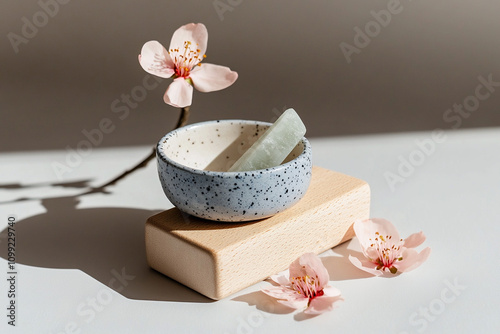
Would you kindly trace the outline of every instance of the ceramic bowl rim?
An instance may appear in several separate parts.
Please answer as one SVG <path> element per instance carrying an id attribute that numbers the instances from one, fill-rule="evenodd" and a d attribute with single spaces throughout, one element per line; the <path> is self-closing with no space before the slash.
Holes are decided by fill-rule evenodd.
<path id="1" fill-rule="evenodd" d="M 269 173 L 274 172 L 278 172 L 290 166 L 299 159 L 303 159 L 308 154 L 312 147 L 306 137 L 302 137 L 301 141 L 303 144 L 303 151 L 298 156 L 286 163 L 277 166 L 264 169 L 236 172 L 228 172 L 212 171 L 193 168 L 179 163 L 173 160 L 166 155 L 161 148 L 166 141 L 167 137 L 171 137 L 176 133 L 182 131 L 187 131 L 192 128 L 215 123 L 224 123 L 237 122 L 247 124 L 253 124 L 267 126 L 271 126 L 273 123 L 253 120 L 231 119 L 226 119 L 222 120 L 216 120 L 204 121 L 187 125 L 173 130 L 162 137 L 157 144 L 156 148 L 157 158 L 161 159 L 164 162 L 185 171 L 195 174 L 202 175 L 211 175 L 219 177 L 234 177 L 238 175 L 244 175 L 249 173 L 262 172 Z"/>

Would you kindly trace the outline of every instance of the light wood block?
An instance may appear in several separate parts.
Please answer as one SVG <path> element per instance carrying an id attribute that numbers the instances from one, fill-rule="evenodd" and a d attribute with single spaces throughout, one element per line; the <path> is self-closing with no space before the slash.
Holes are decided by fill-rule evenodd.
<path id="1" fill-rule="evenodd" d="M 208 297 L 219 300 L 285 269 L 298 257 L 307 252 L 320 253 L 350 239 L 354 236 L 352 225 L 356 219 L 369 219 L 370 189 L 366 182 L 349 176 L 317 167 L 313 167 L 311 183 L 306 195 L 294 206 L 272 217 L 252 222 L 238 223 L 229 223 L 208 221 L 185 214 L 175 208 L 160 213 L 149 218 L 146 223 L 145 232 L 147 260 L 149 266 Z"/>

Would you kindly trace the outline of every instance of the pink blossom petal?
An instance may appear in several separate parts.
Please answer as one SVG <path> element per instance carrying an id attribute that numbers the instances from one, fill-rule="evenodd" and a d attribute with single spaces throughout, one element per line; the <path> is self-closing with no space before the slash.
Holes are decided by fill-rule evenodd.
<path id="1" fill-rule="evenodd" d="M 409 248 L 413 248 L 417 247 L 423 243 L 426 239 L 426 238 L 422 231 L 421 232 L 415 233 L 411 235 L 407 238 L 404 241 L 404 247 Z"/>
<path id="2" fill-rule="evenodd" d="M 270 277 L 274 282 L 283 286 L 287 286 L 290 284 L 289 280 L 286 276 L 282 275 L 274 275 Z"/>
<path id="3" fill-rule="evenodd" d="M 264 289 L 260 290 L 270 296 L 277 299 L 293 299 L 297 296 L 301 296 L 298 293 L 293 290 L 286 287 L 280 286 L 274 286 Z"/>
<path id="4" fill-rule="evenodd" d="M 362 270 L 373 275 L 378 276 L 382 275 L 381 271 L 376 269 L 376 265 L 371 262 L 367 260 L 361 260 L 356 257 L 349 255 L 349 259 L 353 265 Z"/>
<path id="5" fill-rule="evenodd" d="M 339 296 L 335 296 L 331 297 L 327 296 L 320 296 L 322 297 L 317 297 L 311 300 L 309 307 L 304 311 L 304 313 L 309 314 L 321 314 L 328 311 L 331 311 L 335 306 L 338 302 L 343 301 L 343 298 Z"/>
<path id="6" fill-rule="evenodd" d="M 288 307 L 296 309 L 305 309 L 307 306 L 309 302 L 309 299 L 304 297 L 300 297 L 298 298 L 283 300 L 278 300 L 276 301 Z"/>
<path id="7" fill-rule="evenodd" d="M 312 253 L 306 253 L 297 259 L 291 264 L 289 269 L 291 277 L 302 277 L 306 276 L 313 277 L 317 277 L 318 281 L 319 287 L 322 288 L 328 284 L 329 278 L 329 274 L 327 270 L 323 264 L 321 260 L 316 254 Z"/>
<path id="8" fill-rule="evenodd" d="M 369 259 L 371 260 L 375 260 L 378 259 L 379 255 L 379 254 L 376 248 L 374 247 L 368 247 L 367 249 L 363 250 L 363 254 Z"/>
<path id="9" fill-rule="evenodd" d="M 169 78 L 175 73 L 174 68 L 173 62 L 165 48 L 157 41 L 150 41 L 145 43 L 141 51 L 141 55 L 139 55 L 139 60 L 140 64 L 146 72 L 164 78 Z"/>
<path id="10" fill-rule="evenodd" d="M 408 272 L 415 269 L 421 265 L 421 264 L 427 260 L 430 255 L 431 249 L 427 247 L 419 253 L 414 249 L 410 248 L 411 249 L 405 249 L 402 254 L 403 260 L 399 261 L 395 265 L 398 271 L 404 272 Z"/>
<path id="11" fill-rule="evenodd" d="M 340 291 L 332 286 L 328 285 L 329 275 L 320 258 L 315 253 L 306 253 L 295 260 L 289 267 L 289 279 L 281 275 L 272 276 L 272 279 L 280 285 L 270 287 L 261 291 L 274 298 L 280 303 L 285 306 L 296 309 L 304 309 L 304 312 L 310 314 L 319 314 L 331 310 L 336 301 L 342 300 Z M 291 279 L 293 284 L 289 283 Z"/>
<path id="12" fill-rule="evenodd" d="M 289 267 L 289 273 L 290 277 L 302 277 L 307 275 L 306 268 L 302 265 L 300 261 L 302 257 L 303 258 L 307 255 L 305 254 L 303 255 L 292 262 Z M 307 257 L 308 259 L 310 256 L 308 252 Z"/>
<path id="13" fill-rule="evenodd" d="M 190 78 L 192 79 L 194 87 L 199 91 L 204 92 L 208 92 L 220 90 L 226 88 L 234 83 L 238 77 L 238 74 L 235 72 L 230 70 L 230 68 L 223 66 L 206 63 L 202 63 L 201 66 L 197 66 L 191 71 Z"/>
<path id="14" fill-rule="evenodd" d="M 191 105 L 192 100 L 193 88 L 184 78 L 181 77 L 174 79 L 167 89 L 165 93 L 164 98 L 164 102 L 175 107 L 182 108 L 186 107 Z"/>
<path id="15" fill-rule="evenodd" d="M 387 236 L 385 235 L 392 236 L 392 240 L 396 241 L 400 238 L 399 234 L 397 230 L 392 223 L 387 220 L 380 218 L 373 218 L 362 221 L 356 221 L 353 227 L 356 235 L 363 249 L 367 249 L 373 243 L 368 239 L 372 239 L 377 235 L 374 233 L 378 232 L 380 235 Z"/>
<path id="16" fill-rule="evenodd" d="M 173 49 L 177 48 L 181 50 L 184 48 L 184 43 L 187 41 L 191 42 L 194 49 L 199 49 L 201 55 L 205 55 L 206 51 L 208 39 L 208 32 L 204 24 L 200 23 L 196 24 L 195 23 L 191 23 L 180 27 L 174 33 L 171 40 L 169 49 Z"/>
<path id="17" fill-rule="evenodd" d="M 323 288 L 324 296 L 333 297 L 339 296 L 341 295 L 341 291 L 338 289 L 329 285 Z"/>

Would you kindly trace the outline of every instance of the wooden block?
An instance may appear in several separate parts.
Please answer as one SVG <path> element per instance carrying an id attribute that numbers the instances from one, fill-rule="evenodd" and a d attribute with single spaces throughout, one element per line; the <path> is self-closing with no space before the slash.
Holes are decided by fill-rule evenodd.
<path id="1" fill-rule="evenodd" d="M 307 252 L 320 253 L 354 237 L 352 225 L 355 220 L 369 218 L 370 195 L 369 185 L 364 181 L 342 174 L 317 167 L 313 167 L 311 183 L 306 195 L 294 206 L 272 217 L 252 222 L 240 223 L 229 223 L 208 221 L 185 214 L 175 208 L 160 213 L 147 219 L 145 235 L 147 259 L 149 266 L 212 299 L 221 299 L 285 269 L 298 257 Z"/>

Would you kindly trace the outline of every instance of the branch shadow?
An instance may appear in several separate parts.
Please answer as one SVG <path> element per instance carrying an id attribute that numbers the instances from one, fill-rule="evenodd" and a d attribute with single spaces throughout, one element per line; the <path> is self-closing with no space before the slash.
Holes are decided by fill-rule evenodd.
<path id="1" fill-rule="evenodd" d="M 145 223 L 148 217 L 158 212 L 148 210 L 124 208 L 93 208 L 77 209 L 79 200 L 76 196 L 44 199 L 40 201 L 48 212 L 18 221 L 15 226 L 16 232 L 16 263 L 38 267 L 64 269 L 79 269 L 127 298 L 142 300 L 190 302 L 206 303 L 212 301 L 191 289 L 149 268 L 146 261 L 145 246 Z M 6 247 L 2 247 L 0 257 L 7 259 Z M 0 233 L 0 238 L 7 239 L 7 228 Z"/>
<path id="2" fill-rule="evenodd" d="M 82 180 L 78 180 L 63 182 L 42 182 L 27 184 L 23 184 L 18 182 L 14 183 L 6 183 L 0 184 L 0 190 L 4 190 L 13 192 L 20 191 L 27 189 L 34 189 L 38 188 L 38 192 L 43 191 L 43 188 L 66 188 L 81 189 L 90 188 L 90 184 L 91 179 L 84 179 Z M 17 203 L 20 202 L 34 200 L 42 200 L 42 197 L 23 197 L 22 195 L 12 199 L 6 200 L 0 200 L 0 205 Z M 105 193 L 104 190 L 100 192 Z"/>
<path id="3" fill-rule="evenodd" d="M 73 188 L 86 188 L 90 186 L 89 183 L 92 180 L 88 179 L 83 179 L 85 180 L 81 180 L 66 182 L 58 182 L 54 183 L 46 182 L 34 183 L 26 185 L 20 183 L 16 183 L 0 184 L 0 189 L 7 189 L 11 190 L 18 189 L 34 188 L 52 186 L 52 187 Z"/>

